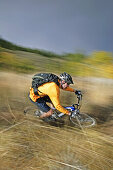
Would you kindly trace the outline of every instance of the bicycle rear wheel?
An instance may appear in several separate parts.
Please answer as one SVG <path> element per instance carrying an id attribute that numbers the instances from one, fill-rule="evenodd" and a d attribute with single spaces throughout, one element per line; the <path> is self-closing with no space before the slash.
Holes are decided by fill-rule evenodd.
<path id="1" fill-rule="evenodd" d="M 24 115 L 35 116 L 36 116 L 36 112 L 40 111 L 38 109 L 34 107 L 29 106 L 25 108 L 24 111 Z"/>
<path id="2" fill-rule="evenodd" d="M 70 117 L 70 121 L 75 125 L 82 128 L 82 127 L 85 128 L 90 127 L 95 125 L 96 123 L 95 119 L 84 113 L 80 113 L 74 116 L 75 117 Z"/>

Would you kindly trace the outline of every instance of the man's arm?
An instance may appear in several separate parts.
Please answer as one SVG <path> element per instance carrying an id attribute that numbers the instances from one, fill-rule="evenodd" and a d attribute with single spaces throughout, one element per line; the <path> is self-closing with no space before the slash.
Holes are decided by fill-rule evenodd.
<path id="1" fill-rule="evenodd" d="M 76 91 L 72 88 L 68 86 L 65 90 L 64 88 L 63 90 L 73 92 L 74 92 Z"/>
<path id="2" fill-rule="evenodd" d="M 65 89 L 62 90 L 73 92 L 75 92 L 76 95 L 80 95 L 82 93 L 80 92 L 82 91 L 73 89 L 70 87 L 68 87 Z"/>
<path id="3" fill-rule="evenodd" d="M 60 105 L 59 94 L 60 96 L 60 90 L 58 86 L 54 83 L 48 92 L 48 94 L 47 94 L 50 98 L 54 106 L 57 110 L 66 114 L 69 114 L 70 116 L 70 112 Z"/>

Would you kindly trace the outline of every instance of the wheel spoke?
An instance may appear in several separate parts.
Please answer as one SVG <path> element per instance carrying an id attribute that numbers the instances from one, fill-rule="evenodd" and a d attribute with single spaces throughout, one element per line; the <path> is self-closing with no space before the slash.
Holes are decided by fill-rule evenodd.
<path id="1" fill-rule="evenodd" d="M 95 120 L 88 115 L 86 114 L 81 114 L 83 113 L 80 114 L 75 116 L 75 119 L 74 117 L 70 117 L 71 122 L 75 125 L 81 127 L 79 126 L 86 127 L 90 127 L 95 125 L 96 124 Z"/>

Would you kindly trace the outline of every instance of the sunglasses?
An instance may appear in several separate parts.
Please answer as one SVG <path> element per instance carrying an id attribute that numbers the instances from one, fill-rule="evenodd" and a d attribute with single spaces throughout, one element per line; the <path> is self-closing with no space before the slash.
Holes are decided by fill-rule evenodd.
<path id="1" fill-rule="evenodd" d="M 67 85 L 70 85 L 70 83 L 64 82 L 63 84 L 67 83 Z"/>
<path id="2" fill-rule="evenodd" d="M 70 85 L 70 83 L 67 83 L 67 85 Z"/>

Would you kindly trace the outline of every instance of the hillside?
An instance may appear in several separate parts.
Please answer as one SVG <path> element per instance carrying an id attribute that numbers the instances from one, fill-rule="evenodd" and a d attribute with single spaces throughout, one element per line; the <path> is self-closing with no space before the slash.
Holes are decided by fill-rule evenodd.
<path id="1" fill-rule="evenodd" d="M 0 38 L 0 134 L 1 138 L 0 143 L 0 170 L 38 170 L 36 169 L 45 170 L 71 170 L 75 169 L 82 170 L 112 170 L 113 164 L 113 87 L 113 54 L 105 51 L 94 52 L 89 55 L 79 53 L 58 55 L 53 53 L 42 50 L 25 48 L 26 47 L 20 47 Z M 52 72 L 58 74 L 65 71 L 70 73 L 73 77 L 75 83 L 72 87 L 75 89 L 80 89 L 83 94 L 83 99 L 81 111 L 86 113 L 95 119 L 97 123 L 94 127 L 86 129 L 75 127 L 65 123 L 64 126 L 53 126 L 44 122 L 37 118 L 30 111 L 30 114 L 24 115 L 24 110 L 27 106 L 35 110 L 35 106 L 28 100 L 28 94 L 31 84 L 33 74 L 39 72 Z M 61 95 L 60 98 L 62 106 L 71 104 L 76 102 L 76 98 L 72 93 L 61 91 Z"/>
<path id="2" fill-rule="evenodd" d="M 106 82 L 93 82 L 89 80 L 81 79 L 76 79 L 76 87 L 81 89 L 84 93 L 83 98 L 83 102 L 82 111 L 87 112 L 97 120 L 97 126 L 87 129 L 81 129 L 74 127 L 69 126 L 65 124 L 63 127 L 52 126 L 43 122 L 32 114 L 26 115 L 23 114 L 24 109 L 29 106 L 31 107 L 35 107 L 29 100 L 27 96 L 31 83 L 31 79 L 32 75 L 20 74 L 1 72 L 0 77 L 0 120 L 0 134 L 1 138 L 0 147 L 0 169 L 3 170 L 13 169 L 14 170 L 38 170 L 36 169 L 45 170 L 72 170 L 76 169 L 81 170 L 111 170 L 113 166 L 113 109 L 112 105 L 113 101 L 113 94 L 110 92 L 113 91 L 113 82 L 108 83 Z M 61 98 L 66 99 L 61 101 L 61 105 L 70 104 L 75 101 L 75 96 L 67 92 L 62 92 Z M 101 88 L 105 93 L 99 93 Z"/>
<path id="3" fill-rule="evenodd" d="M 113 78 L 113 54 L 108 52 L 102 51 L 93 52 L 92 54 L 88 55 L 78 53 L 72 54 L 66 54 L 58 55 L 54 53 L 42 50 L 34 49 L 27 48 L 18 46 L 13 44 L 12 43 L 2 39 L 0 39 L 0 69 L 3 70 L 9 70 L 24 73 L 33 73 L 43 71 L 43 70 L 49 72 L 59 73 L 65 70 L 67 72 L 68 72 L 73 75 L 84 77 L 96 77 Z"/>

